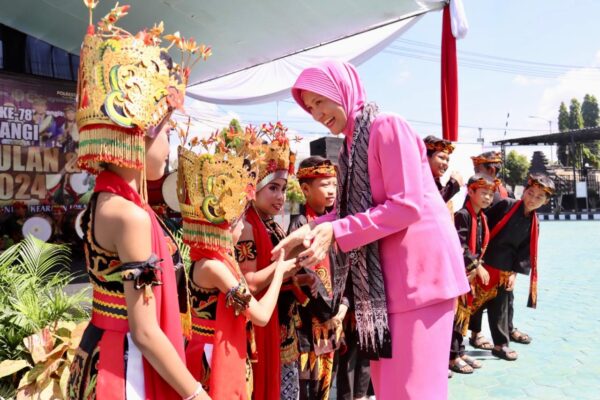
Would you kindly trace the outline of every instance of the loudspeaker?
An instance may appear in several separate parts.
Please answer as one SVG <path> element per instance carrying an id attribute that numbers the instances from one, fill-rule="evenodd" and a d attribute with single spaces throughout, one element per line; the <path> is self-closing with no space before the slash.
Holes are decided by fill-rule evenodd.
<path id="1" fill-rule="evenodd" d="M 331 162 L 337 165 L 339 152 L 343 143 L 344 143 L 344 139 L 335 137 L 324 137 L 317 139 L 310 142 L 310 152 L 311 156 L 321 156 L 331 160 Z"/>

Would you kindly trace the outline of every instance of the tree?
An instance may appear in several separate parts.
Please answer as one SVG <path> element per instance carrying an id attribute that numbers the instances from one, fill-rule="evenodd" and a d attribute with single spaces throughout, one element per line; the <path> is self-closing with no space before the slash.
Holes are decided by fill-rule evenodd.
<path id="1" fill-rule="evenodd" d="M 590 128 L 599 126 L 600 118 L 600 112 L 597 100 L 594 95 L 586 94 L 584 98 L 583 102 L 581 106 L 581 111 L 583 122 L 583 128 Z"/>
<path id="2" fill-rule="evenodd" d="M 560 132 L 564 132 L 569 130 L 569 113 L 566 106 L 564 102 L 561 102 L 559 109 L 558 118 L 558 126 Z M 563 166 L 567 166 L 569 158 L 568 157 L 569 150 L 568 149 L 568 145 L 558 145 L 557 152 L 557 157 L 559 161 Z"/>
<path id="3" fill-rule="evenodd" d="M 583 122 L 583 128 L 592 128 L 600 125 L 600 112 L 597 100 L 594 95 L 586 94 L 581 107 L 581 111 Z M 584 165 L 586 163 L 597 168 L 600 166 L 600 141 L 595 141 L 586 145 L 582 148 Z"/>
<path id="4" fill-rule="evenodd" d="M 529 173 L 542 173 L 547 174 L 547 167 L 548 161 L 545 155 L 542 151 L 535 151 L 532 156 L 531 162 L 530 164 Z"/>
<path id="5" fill-rule="evenodd" d="M 504 165 L 505 171 L 506 183 L 511 186 L 514 191 L 516 185 L 522 184 L 525 182 L 530 166 L 530 164 L 526 156 L 518 153 L 514 150 L 511 150 L 508 154 Z"/>
<path id="6" fill-rule="evenodd" d="M 569 129 L 574 130 L 583 128 L 583 119 L 581 113 L 581 107 L 579 102 L 576 98 L 572 98 L 569 108 Z"/>

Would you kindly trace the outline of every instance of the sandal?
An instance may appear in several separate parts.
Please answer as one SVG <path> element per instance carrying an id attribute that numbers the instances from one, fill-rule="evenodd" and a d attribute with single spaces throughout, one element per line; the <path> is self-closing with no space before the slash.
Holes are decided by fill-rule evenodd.
<path id="1" fill-rule="evenodd" d="M 495 348 L 494 347 L 491 351 L 492 355 L 505 360 L 508 361 L 513 361 L 517 360 L 518 356 L 517 352 L 509 348 L 509 347 L 505 345 L 500 348 L 501 349 Z"/>
<path id="2" fill-rule="evenodd" d="M 483 334 L 479 333 L 478 333 L 476 337 L 474 338 L 471 336 L 469 339 L 469 344 L 473 347 L 479 349 L 487 350 L 491 350 L 493 349 L 493 345 Z"/>
<path id="3" fill-rule="evenodd" d="M 453 362 L 452 361 L 449 365 L 449 369 L 454 372 L 461 374 L 472 374 L 474 371 L 472 367 L 468 364 L 461 358 L 459 358 Z"/>
<path id="4" fill-rule="evenodd" d="M 482 367 L 483 365 L 480 361 L 474 358 L 467 355 L 464 355 L 460 358 L 464 361 L 471 367 L 474 369 L 478 369 Z"/>
<path id="5" fill-rule="evenodd" d="M 452 378 L 453 374 L 453 373 L 449 368 L 448 373 L 448 379 Z"/>
<path id="6" fill-rule="evenodd" d="M 521 332 L 516 328 L 515 327 L 510 334 L 510 340 L 521 344 L 527 344 L 531 343 L 532 339 L 528 334 Z"/>

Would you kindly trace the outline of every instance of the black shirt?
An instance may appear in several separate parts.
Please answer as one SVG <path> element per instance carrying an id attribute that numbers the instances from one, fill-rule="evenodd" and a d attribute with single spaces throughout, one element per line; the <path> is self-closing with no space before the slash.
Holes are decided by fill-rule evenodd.
<path id="1" fill-rule="evenodd" d="M 522 202 L 519 207 L 504 227 L 495 237 L 490 239 L 487 250 L 484 256 L 485 263 L 493 267 L 503 271 L 511 271 L 527 275 L 530 273 L 531 266 L 530 259 L 531 215 L 527 216 L 524 213 L 524 206 Z M 486 212 L 490 233 L 495 227 L 517 202 L 517 200 L 511 199 L 504 199 L 489 208 Z"/>
<path id="2" fill-rule="evenodd" d="M 471 216 L 466 208 L 462 208 L 454 214 L 455 227 L 459 237 L 463 251 L 464 260 L 466 271 L 471 271 L 479 265 L 479 259 L 481 256 L 483 237 L 483 229 L 482 216 L 478 213 L 476 227 L 472 227 L 472 223 Z M 475 252 L 471 252 L 469 245 L 471 234 L 473 228 L 476 229 L 476 248 Z"/>
<path id="3" fill-rule="evenodd" d="M 450 178 L 444 187 L 442 185 L 439 178 L 434 179 L 437 187 L 444 201 L 444 202 L 448 202 L 454 195 L 460 191 L 460 187 L 459 182 L 452 178 Z"/>

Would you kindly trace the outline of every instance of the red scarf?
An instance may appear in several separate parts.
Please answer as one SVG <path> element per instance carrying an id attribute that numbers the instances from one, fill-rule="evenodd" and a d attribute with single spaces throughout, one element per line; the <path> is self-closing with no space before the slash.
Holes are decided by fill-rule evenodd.
<path id="1" fill-rule="evenodd" d="M 259 400 L 276 400 L 280 398 L 280 331 L 278 316 L 278 310 L 276 306 L 268 324 L 264 327 L 255 327 L 255 335 L 256 349 L 258 356 L 258 361 L 253 364 L 254 385 L 253 398 Z M 252 227 L 254 240 L 257 250 L 257 270 L 261 270 L 271 264 L 271 251 L 273 247 L 270 237 L 261 219 L 253 207 L 250 207 L 247 211 L 245 216 L 246 220 Z M 256 296 L 259 300 L 262 294 Z"/>
<path id="2" fill-rule="evenodd" d="M 471 252 L 474 255 L 477 251 L 476 245 L 477 231 L 477 215 L 474 210 L 470 198 L 466 203 L 466 208 L 471 218 L 471 229 L 469 241 L 468 245 Z M 481 252 L 479 258 L 482 259 L 485 252 L 489 243 L 490 235 L 489 229 L 487 223 L 487 218 L 484 213 L 480 209 L 479 215 L 482 221 L 483 235 L 481 248 Z"/>
<path id="3" fill-rule="evenodd" d="M 151 230 L 152 252 L 161 260 L 157 274 L 162 284 L 152 288 L 156 306 L 156 316 L 160 328 L 172 344 L 181 360 L 185 362 L 183 335 L 180 318 L 176 280 L 172 257 L 166 242 L 163 230 L 154 212 L 149 205 L 144 204 L 138 193 L 118 175 L 105 169 L 97 177 L 94 191 L 112 193 L 120 196 L 134 203 L 147 212 L 151 220 Z M 96 393 L 97 398 L 106 399 L 123 399 L 125 395 L 125 384 L 123 352 L 120 357 L 109 349 L 123 348 L 124 332 L 120 340 L 113 334 L 106 335 L 106 331 L 100 343 L 100 355 Z M 143 358 L 146 399 L 176 399 L 181 397 L 154 369 L 148 361 Z M 104 341 L 105 334 L 109 342 Z"/>
<path id="4" fill-rule="evenodd" d="M 527 306 L 531 308 L 536 308 L 537 304 L 537 281 L 538 277 L 537 270 L 537 260 L 539 228 L 537 214 L 532 210 L 531 215 L 530 242 L 530 262 L 531 266 L 530 281 L 530 288 Z M 490 234 L 490 239 L 493 239 L 505 226 L 510 219 L 520 207 L 522 200 L 518 200 L 505 216 L 495 225 Z"/>
<path id="5" fill-rule="evenodd" d="M 501 199 L 505 199 L 509 197 L 507 189 L 503 186 L 505 185 L 500 184 L 499 186 L 498 184 L 497 190 L 499 194 Z"/>
<path id="6" fill-rule="evenodd" d="M 247 400 L 246 377 L 246 360 L 247 354 L 246 339 L 246 319 L 245 315 L 236 316 L 233 309 L 226 307 L 226 298 L 224 293 L 220 292 L 218 296 L 213 344 L 212 356 L 209 383 L 209 394 L 211 398 L 216 399 Z M 193 261 L 204 259 L 211 259 L 220 261 L 228 268 L 239 282 L 241 275 L 230 255 L 212 250 L 191 248 L 190 256 Z M 191 361 L 197 363 L 202 362 L 199 358 Z"/>
<path id="7" fill-rule="evenodd" d="M 317 272 L 320 269 L 324 270 L 326 274 L 326 279 L 330 282 L 323 282 L 325 288 L 330 296 L 332 295 L 331 269 L 329 256 L 326 256 L 322 262 L 312 267 L 312 269 L 316 272 L 318 276 L 323 276 Z M 309 223 L 314 220 L 321 216 L 315 212 L 307 203 L 305 206 L 305 213 L 307 220 Z"/>

